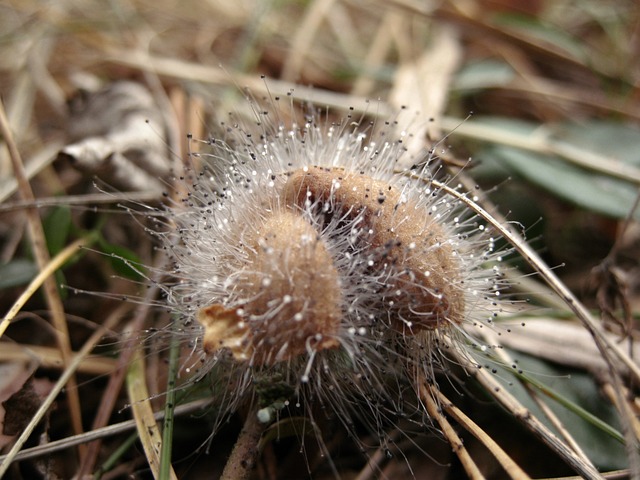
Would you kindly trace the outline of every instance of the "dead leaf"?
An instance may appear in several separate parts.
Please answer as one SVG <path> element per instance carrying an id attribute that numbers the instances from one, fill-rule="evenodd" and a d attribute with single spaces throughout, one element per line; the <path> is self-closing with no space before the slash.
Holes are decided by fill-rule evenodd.
<path id="1" fill-rule="evenodd" d="M 13 395 L 22 390 L 33 374 L 34 369 L 26 364 L 21 362 L 7 363 L 0 365 L 0 450 L 13 440 L 13 436 L 17 433 L 5 433 L 14 431 L 15 420 L 11 419 L 11 414 L 7 415 L 6 411 L 5 402 L 9 402 Z"/>
<path id="2" fill-rule="evenodd" d="M 1 404 L 5 412 L 4 416 L 2 433 L 5 435 L 14 436 L 19 434 L 26 427 L 33 415 L 37 410 L 41 402 L 40 398 L 36 393 L 33 384 L 33 379 L 31 376 L 28 381 L 23 384 L 22 388 Z"/>
<path id="3" fill-rule="evenodd" d="M 393 88 L 389 97 L 389 103 L 394 107 L 402 110 L 397 121 L 401 128 L 406 129 L 410 126 L 413 136 L 404 140 L 404 145 L 408 152 L 402 157 L 402 162 L 409 162 L 408 166 L 424 155 L 420 154 L 428 140 L 439 140 L 441 136 L 439 121 L 447 105 L 449 86 L 462 57 L 462 49 L 457 31 L 453 27 L 439 26 L 434 35 L 432 46 L 423 52 L 421 56 L 413 62 L 400 65 L 395 76 Z"/>
<path id="4" fill-rule="evenodd" d="M 144 191 L 154 191 L 159 194 L 166 188 L 161 179 L 169 174 L 171 164 L 168 154 L 165 128 L 162 114 L 156 105 L 152 96 L 142 84 L 128 81 L 120 81 L 94 92 L 81 91 L 70 103 L 69 135 L 74 142 L 66 146 L 59 152 L 58 159 L 65 158 L 71 161 L 75 167 L 85 172 L 93 174 L 117 188 Z"/>

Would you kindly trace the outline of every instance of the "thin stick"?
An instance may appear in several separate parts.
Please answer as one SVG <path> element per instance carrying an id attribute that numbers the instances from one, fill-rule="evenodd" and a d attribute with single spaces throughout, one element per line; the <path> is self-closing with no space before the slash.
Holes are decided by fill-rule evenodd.
<path id="1" fill-rule="evenodd" d="M 22 450 L 15 455 L 12 461 L 20 461 L 51 454 L 71 447 L 90 442 L 107 437 L 120 434 L 136 428 L 136 424 L 135 420 L 127 420 L 122 422 L 92 430 L 85 433 L 56 440 L 46 444 Z M 174 414 L 180 416 L 203 409 L 211 403 L 211 399 L 201 399 L 187 404 L 176 407 Z M 164 417 L 164 411 L 154 413 L 155 420 L 162 420 Z M 0 462 L 6 461 L 9 455 L 0 455 Z"/>
<path id="2" fill-rule="evenodd" d="M 629 369 L 631 377 L 635 377 L 635 381 L 640 383 L 640 367 L 607 336 L 603 333 L 602 328 L 592 316 L 589 311 L 525 241 L 520 236 L 506 228 L 478 204 L 470 198 L 445 184 L 434 179 L 431 184 L 458 199 L 497 229 L 500 233 L 541 276 L 546 282 L 565 302 L 590 333 L 608 367 L 618 400 L 618 405 L 622 406 L 626 404 L 622 396 L 622 381 L 618 372 L 615 367 L 611 352 L 615 354 Z M 621 424 L 626 441 L 625 446 L 631 470 L 634 476 L 640 477 L 640 454 L 637 447 L 638 440 L 631 428 L 632 422 L 630 412 L 626 407 L 618 411 L 621 418 Z"/>
<path id="3" fill-rule="evenodd" d="M 494 379 L 487 369 L 476 369 L 472 370 L 486 390 L 489 393 L 511 413 L 513 417 L 525 424 L 529 430 L 539 438 L 555 452 L 570 466 L 585 479 L 598 479 L 602 478 L 600 474 L 594 466 L 580 457 L 564 443 L 539 420 L 498 382 Z M 457 358 L 458 361 L 464 362 L 464 358 Z"/>
<path id="4" fill-rule="evenodd" d="M 105 334 L 116 326 L 118 318 L 113 317 L 98 329 L 93 334 L 74 358 L 62 374 L 25 429 L 18 438 L 8 454 L 4 457 L 0 466 L 0 479 L 4 476 L 14 459 L 37 425 L 44 416 L 68 381 L 74 374 L 76 370 L 85 357 L 89 354 L 96 344 Z"/>
<path id="5" fill-rule="evenodd" d="M 259 445 L 260 439 L 265 428 L 266 424 L 261 423 L 258 419 L 256 411 L 252 410 L 249 413 L 245 423 L 222 473 L 220 480 L 248 480 L 257 462 L 260 452 Z"/>
<path id="6" fill-rule="evenodd" d="M 48 278 L 51 278 L 53 274 L 84 246 L 87 246 L 95 240 L 95 236 L 90 235 L 77 240 L 65 248 L 48 263 L 31 282 L 26 289 L 15 302 L 4 318 L 0 323 L 0 336 L 1 338 L 9 324 L 20 311 L 25 304 Z"/>
<path id="7" fill-rule="evenodd" d="M 444 410 L 469 432 L 488 448 L 506 472 L 512 479 L 525 480 L 530 478 L 492 438 L 465 414 L 448 399 L 443 393 L 434 388 L 434 393 Z"/>
<path id="8" fill-rule="evenodd" d="M 462 441 L 446 418 L 442 414 L 430 391 L 428 391 L 425 382 L 420 382 L 419 389 L 420 397 L 427 407 L 427 411 L 431 418 L 436 419 L 442 430 L 444 436 L 449 442 L 454 452 L 458 457 L 468 475 L 471 480 L 477 480 L 485 478 L 469 454 Z"/>
<path id="9" fill-rule="evenodd" d="M 71 362 L 72 352 L 63 304 L 58 291 L 55 278 L 47 275 L 43 283 L 46 301 L 51 314 L 53 325 L 57 332 L 57 340 L 61 353 L 64 365 L 68 367 Z M 24 200 L 35 202 L 35 197 L 29 183 L 19 151 L 13 137 L 3 104 L 0 99 L 0 134 L 4 137 L 12 163 L 14 175 L 18 183 L 20 197 Z M 50 259 L 43 228 L 37 208 L 26 208 L 29 235 L 33 252 L 38 266 L 41 271 L 46 269 Z M 72 427 L 75 434 L 82 433 L 81 409 L 78 390 L 74 375 L 70 375 L 68 379 L 67 397 Z M 80 456 L 84 456 L 84 446 L 80 446 L 79 450 Z"/>

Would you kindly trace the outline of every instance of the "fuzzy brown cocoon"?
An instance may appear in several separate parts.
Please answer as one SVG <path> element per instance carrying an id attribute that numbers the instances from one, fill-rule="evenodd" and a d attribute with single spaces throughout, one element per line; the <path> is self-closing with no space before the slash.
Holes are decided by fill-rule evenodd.
<path id="1" fill-rule="evenodd" d="M 339 274 L 324 243 L 314 228 L 299 215 L 286 211 L 271 214 L 260 227 L 249 226 L 243 237 L 250 258 L 234 283 L 246 302 L 240 306 L 229 309 L 220 304 L 207 306 L 198 312 L 197 319 L 205 328 L 203 343 L 205 351 L 209 354 L 223 348 L 228 348 L 237 360 L 249 360 L 255 365 L 269 365 L 305 354 L 310 348 L 314 351 L 337 347 L 339 343 L 336 338 L 342 316 L 342 296 Z"/>
<path id="2" fill-rule="evenodd" d="M 303 207 L 307 204 L 330 202 L 332 215 L 364 216 L 363 227 L 371 232 L 363 236 L 368 245 L 364 248 L 374 262 L 370 268 L 372 272 L 381 274 L 386 286 L 381 293 L 383 304 L 381 308 L 390 312 L 396 328 L 402 331 L 441 328 L 452 322 L 462 323 L 465 306 L 464 294 L 459 287 L 461 273 L 459 264 L 446 240 L 446 234 L 440 225 L 432 220 L 424 218 L 423 209 L 419 209 L 414 201 L 403 198 L 401 191 L 386 182 L 340 168 L 307 167 L 291 173 L 284 187 L 283 193 L 285 205 Z"/>

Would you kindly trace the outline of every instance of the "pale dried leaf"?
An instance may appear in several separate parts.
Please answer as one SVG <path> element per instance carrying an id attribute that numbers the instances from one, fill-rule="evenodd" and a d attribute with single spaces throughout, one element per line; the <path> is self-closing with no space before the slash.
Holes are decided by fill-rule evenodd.
<path id="1" fill-rule="evenodd" d="M 153 97 L 142 85 L 127 81 L 122 81 L 110 85 L 99 91 L 82 95 L 71 103 L 71 117 L 69 123 L 69 135 L 76 142 L 62 148 L 59 157 L 70 159 L 76 167 L 86 172 L 97 175 L 103 180 L 118 188 L 136 190 L 161 192 L 164 185 L 160 179 L 168 175 L 171 165 L 168 155 L 164 124 L 161 113 L 155 104 Z"/>
<path id="2" fill-rule="evenodd" d="M 7 402 L 28 383 L 34 370 L 25 363 L 19 361 L 14 363 L 5 363 L 0 365 L 0 449 L 2 449 L 12 441 L 16 434 L 15 432 L 11 432 L 11 428 L 10 424 L 15 422 L 10 419 L 11 412 L 7 413 L 5 410 L 5 402 Z"/>
<path id="3" fill-rule="evenodd" d="M 449 86 L 452 82 L 452 77 L 463 55 L 456 30 L 447 26 L 441 26 L 436 30 L 431 47 L 425 51 L 415 62 L 405 64 L 400 66 L 395 76 L 394 85 L 389 97 L 389 104 L 398 109 L 406 107 L 399 115 L 398 123 L 403 130 L 410 126 L 414 137 L 404 140 L 407 153 L 402 160 L 406 162 L 413 163 L 424 147 L 426 139 L 437 139 L 441 137 L 439 119 L 444 112 L 447 105 Z"/>
<path id="4" fill-rule="evenodd" d="M 513 328 L 509 334 L 501 336 L 501 341 L 504 346 L 513 349 L 566 366 L 582 369 L 592 372 L 601 372 L 607 368 L 606 363 L 599 352 L 591 334 L 581 325 L 571 321 L 548 318 L 527 318 L 525 328 Z M 609 334 L 611 341 L 617 342 L 619 337 L 613 334 Z M 640 342 L 634 341 L 634 351 L 639 351 Z M 626 368 L 620 363 L 619 367 L 623 373 Z"/>

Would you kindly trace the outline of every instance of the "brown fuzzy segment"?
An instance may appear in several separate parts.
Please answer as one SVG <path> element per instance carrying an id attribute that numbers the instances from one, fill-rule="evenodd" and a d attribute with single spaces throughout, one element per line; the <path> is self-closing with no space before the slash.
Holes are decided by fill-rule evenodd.
<path id="1" fill-rule="evenodd" d="M 426 218 L 426 211 L 418 208 L 415 202 L 403 198 L 401 191 L 385 182 L 358 173 L 348 172 L 341 168 L 308 167 L 291 173 L 284 187 L 283 193 L 285 205 L 301 208 L 306 204 L 330 202 L 332 215 L 364 215 L 363 228 L 369 232 L 362 238 L 367 242 L 364 253 L 369 255 L 373 263 L 370 267 L 371 272 L 380 274 L 385 287 L 381 291 L 382 309 L 391 313 L 395 326 L 403 331 L 410 327 L 414 331 L 422 329 L 433 329 L 445 326 L 451 322 L 462 323 L 465 305 L 464 296 L 459 288 L 460 268 L 442 228 L 434 221 Z"/>
<path id="2" fill-rule="evenodd" d="M 310 349 L 316 351 L 339 346 L 336 338 L 342 316 L 342 296 L 339 274 L 325 245 L 312 225 L 296 214 L 285 211 L 272 214 L 260 227 L 248 226 L 243 236 L 245 247 L 250 254 L 248 262 L 234 281 L 239 294 L 246 300 L 241 306 L 229 309 L 219 304 L 210 305 L 200 310 L 196 319 L 205 327 L 204 348 L 208 354 L 223 348 L 228 348 L 237 360 L 251 360 L 254 365 L 269 365 L 305 354 Z"/>

